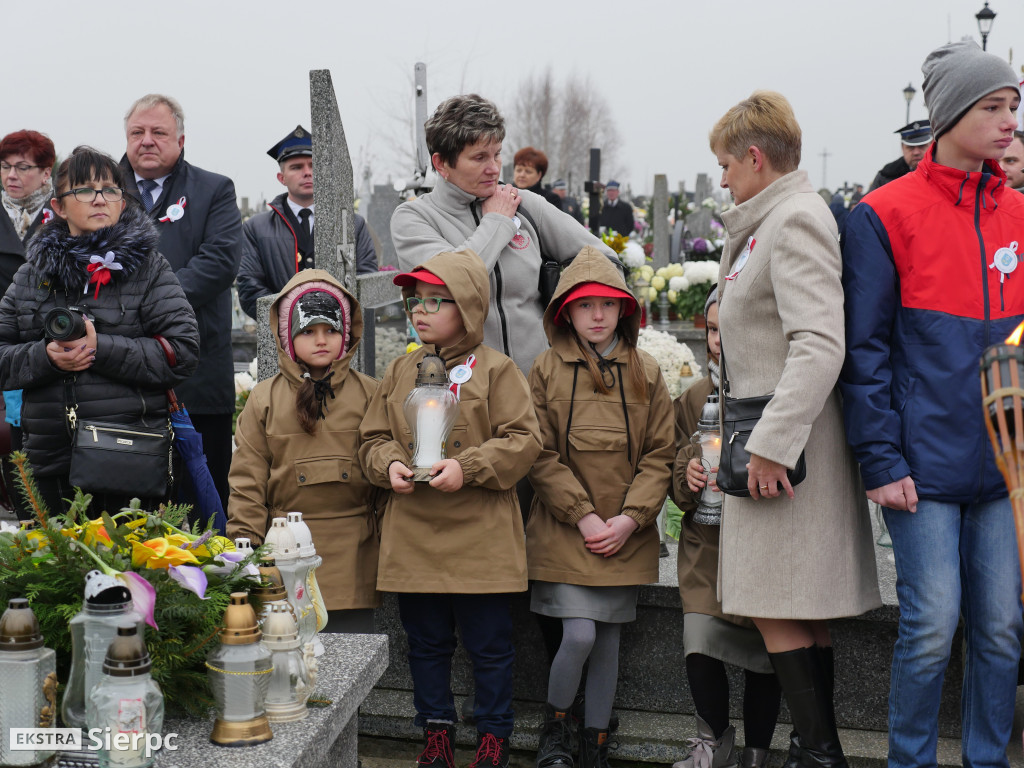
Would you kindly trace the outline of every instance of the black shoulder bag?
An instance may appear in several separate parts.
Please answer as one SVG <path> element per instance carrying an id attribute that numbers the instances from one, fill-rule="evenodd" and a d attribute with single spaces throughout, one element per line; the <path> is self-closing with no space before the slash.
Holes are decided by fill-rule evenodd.
<path id="1" fill-rule="evenodd" d="M 539 229 L 536 223 L 526 210 L 521 201 L 517 213 L 530 223 L 534 232 L 541 255 L 542 262 L 540 269 L 538 287 L 539 299 L 545 309 L 554 295 L 563 267 L 561 263 L 546 254 L 544 248 Z"/>
<path id="2" fill-rule="evenodd" d="M 747 464 L 751 459 L 746 447 L 747 440 L 760 419 L 767 404 L 773 398 L 772 394 L 746 398 L 734 398 L 729 396 L 730 388 L 723 349 L 720 370 L 723 395 L 720 408 L 721 412 L 722 445 L 717 481 L 718 489 L 729 495 L 739 497 L 749 497 Z M 786 471 L 791 486 L 796 486 L 806 478 L 805 452 L 801 452 L 795 467 Z"/>

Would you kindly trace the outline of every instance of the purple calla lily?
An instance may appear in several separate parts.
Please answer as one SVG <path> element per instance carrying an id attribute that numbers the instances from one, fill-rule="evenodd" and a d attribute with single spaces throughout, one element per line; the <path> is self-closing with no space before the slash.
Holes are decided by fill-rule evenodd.
<path id="1" fill-rule="evenodd" d="M 177 566 L 171 565 L 168 569 L 169 576 L 176 581 L 184 588 L 195 593 L 201 599 L 206 600 L 205 593 L 208 583 L 207 576 L 201 568 L 187 565 Z"/>

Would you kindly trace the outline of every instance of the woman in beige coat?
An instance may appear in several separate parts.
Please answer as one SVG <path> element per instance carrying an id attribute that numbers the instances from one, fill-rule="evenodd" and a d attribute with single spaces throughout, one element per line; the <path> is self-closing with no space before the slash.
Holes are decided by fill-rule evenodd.
<path id="1" fill-rule="evenodd" d="M 361 472 L 358 456 L 359 425 L 378 382 L 349 368 L 362 333 L 362 314 L 357 302 L 328 272 L 312 269 L 299 272 L 286 284 L 270 312 L 270 324 L 278 339 L 279 374 L 256 385 L 239 417 L 235 437 L 237 445 L 229 474 L 228 535 L 249 537 L 254 545 L 262 543 L 273 518 L 294 510 L 302 512 L 323 562 L 316 573 L 328 615 L 327 632 L 374 632 L 373 610 L 379 603 L 376 582 L 379 543 L 373 500 L 378 494 Z M 316 346 L 312 354 L 303 354 L 299 337 L 337 324 L 329 336 L 343 339 L 340 350 L 326 355 Z M 313 367 L 303 362 L 303 356 L 313 361 Z"/>
<path id="2" fill-rule="evenodd" d="M 880 604 L 866 501 L 856 467 L 846 442 L 836 382 L 844 357 L 844 327 L 840 256 L 834 219 L 799 167 L 802 134 L 788 101 L 776 92 L 756 92 L 727 112 L 710 132 L 710 146 L 723 170 L 721 185 L 732 193 L 736 206 L 722 214 L 727 236 L 721 264 L 719 314 L 724 362 L 721 388 L 733 398 L 773 395 L 747 442 L 750 498 L 726 496 L 721 527 L 720 589 L 726 613 L 752 617 L 762 635 L 791 712 L 795 731 L 790 760 L 802 766 L 846 766 L 836 729 L 832 692 L 832 652 L 826 619 L 860 614 Z M 808 477 L 794 488 L 786 477 L 804 452 Z"/>

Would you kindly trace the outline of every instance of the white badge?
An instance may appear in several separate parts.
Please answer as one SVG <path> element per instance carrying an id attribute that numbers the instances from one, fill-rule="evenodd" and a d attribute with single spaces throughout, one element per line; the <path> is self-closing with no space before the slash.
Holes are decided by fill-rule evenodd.
<path id="1" fill-rule="evenodd" d="M 1015 250 L 1018 243 L 1014 242 L 1008 247 L 1003 247 L 998 249 L 995 253 L 993 259 L 993 266 L 1003 274 L 1010 274 L 1016 270 L 1019 260 Z"/>
<path id="2" fill-rule="evenodd" d="M 472 377 L 473 373 L 472 369 L 469 365 L 461 364 L 452 368 L 449 374 L 449 379 L 452 383 L 461 385 L 469 381 Z"/>
<path id="3" fill-rule="evenodd" d="M 166 211 L 166 217 L 172 222 L 180 220 L 184 215 L 184 207 L 176 203 L 169 206 Z"/>

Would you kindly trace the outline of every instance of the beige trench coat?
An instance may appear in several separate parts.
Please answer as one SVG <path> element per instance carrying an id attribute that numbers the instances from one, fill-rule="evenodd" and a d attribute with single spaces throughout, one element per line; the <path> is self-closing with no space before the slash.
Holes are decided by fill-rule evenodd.
<path id="1" fill-rule="evenodd" d="M 726 372 L 733 398 L 774 394 L 747 443 L 750 452 L 792 468 L 805 450 L 808 476 L 796 489 L 793 501 L 786 496 L 759 500 L 726 496 L 722 520 L 719 588 L 725 612 L 742 616 L 815 620 L 856 615 L 880 605 L 870 524 L 864 490 L 844 432 L 837 382 L 845 347 L 841 262 L 835 220 L 803 171 L 783 175 L 756 196 L 722 214 L 727 234 L 721 265 L 719 317 Z M 733 280 L 728 280 L 751 236 L 756 242 L 746 264 Z"/>

